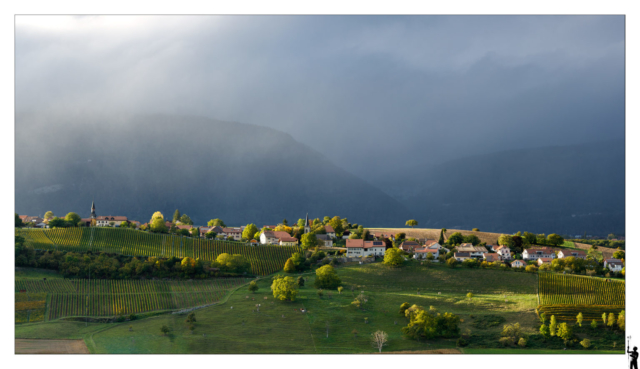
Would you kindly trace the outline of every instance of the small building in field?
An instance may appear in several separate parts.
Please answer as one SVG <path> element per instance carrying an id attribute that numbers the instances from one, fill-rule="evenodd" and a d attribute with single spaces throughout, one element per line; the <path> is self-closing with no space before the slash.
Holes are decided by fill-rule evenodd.
<path id="1" fill-rule="evenodd" d="M 287 233 L 287 236 L 281 237 L 278 240 L 278 245 L 283 246 L 296 246 L 298 243 L 298 239 L 290 236 Z"/>
<path id="2" fill-rule="evenodd" d="M 511 267 L 514 268 L 522 268 L 526 267 L 527 264 L 526 263 L 524 260 L 515 260 L 511 262 Z"/>
<path id="3" fill-rule="evenodd" d="M 582 259 L 586 259 L 587 253 L 583 250 L 560 250 L 558 253 L 557 257 L 560 259 L 568 257 L 573 257 Z"/>
<path id="4" fill-rule="evenodd" d="M 96 226 L 112 226 L 111 223 L 113 223 L 113 226 L 119 226 L 121 222 L 127 221 L 127 217 L 125 216 L 97 216 L 96 219 Z"/>
<path id="5" fill-rule="evenodd" d="M 346 242 L 347 253 L 347 257 L 351 257 L 376 256 L 384 256 L 386 249 L 384 242 L 380 241 L 367 241 L 360 239 L 347 239 Z"/>
<path id="6" fill-rule="evenodd" d="M 543 264 L 548 264 L 550 265 L 553 259 L 551 258 L 544 258 L 540 257 L 542 258 L 538 258 L 537 263 L 538 266 L 545 265 Z"/>
<path id="7" fill-rule="evenodd" d="M 605 259 L 604 263 L 604 267 L 609 269 L 611 271 L 616 272 L 621 272 L 624 266 L 622 260 L 618 259 L 610 258 L 612 259 Z"/>

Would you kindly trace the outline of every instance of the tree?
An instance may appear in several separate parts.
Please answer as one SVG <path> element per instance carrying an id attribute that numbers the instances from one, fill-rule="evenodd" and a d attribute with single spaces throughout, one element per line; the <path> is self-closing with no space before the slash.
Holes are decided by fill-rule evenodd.
<path id="1" fill-rule="evenodd" d="M 333 266 L 329 265 L 324 265 L 316 270 L 316 278 L 314 284 L 315 288 L 331 289 L 335 289 L 342 283 L 336 272 Z"/>
<path id="2" fill-rule="evenodd" d="M 435 257 L 433 253 L 429 252 L 426 257 L 427 260 L 431 262 L 432 261 L 436 258 Z"/>
<path id="3" fill-rule="evenodd" d="M 71 212 L 67 214 L 64 219 L 66 221 L 74 226 L 76 226 L 81 220 L 81 218 L 77 213 Z"/>
<path id="4" fill-rule="evenodd" d="M 255 224 L 251 223 L 246 226 L 242 233 L 242 238 L 243 238 L 250 241 L 259 230 Z"/>
<path id="5" fill-rule="evenodd" d="M 605 311 L 602 315 L 603 324 L 606 328 L 607 322 L 607 315 Z"/>
<path id="6" fill-rule="evenodd" d="M 550 330 L 548 326 L 544 324 L 542 324 L 540 328 L 540 332 L 545 339 L 547 339 L 551 337 Z"/>
<path id="7" fill-rule="evenodd" d="M 21 219 L 17 213 L 15 213 L 15 227 L 18 228 L 23 227 L 24 225 Z"/>
<path id="8" fill-rule="evenodd" d="M 383 347 L 387 345 L 388 339 L 388 335 L 384 332 L 380 330 L 377 331 L 373 333 L 372 334 L 372 345 L 379 350 L 380 354 L 381 352 Z"/>
<path id="9" fill-rule="evenodd" d="M 588 339 L 587 338 L 583 339 L 584 340 L 579 343 L 586 349 L 588 349 L 591 345 L 591 341 Z"/>
<path id="10" fill-rule="evenodd" d="M 550 331 L 550 334 L 552 337 L 556 335 L 557 325 L 555 315 L 552 315 L 550 319 L 550 323 L 549 327 Z"/>
<path id="11" fill-rule="evenodd" d="M 581 312 L 576 316 L 578 317 L 576 317 L 578 325 L 581 327 L 582 327 L 583 315 Z"/>
<path id="12" fill-rule="evenodd" d="M 464 242 L 464 238 L 460 232 L 455 232 L 449 237 L 448 242 L 451 245 L 458 245 Z"/>
<path id="13" fill-rule="evenodd" d="M 438 242 L 440 245 L 444 245 L 445 241 L 444 240 L 443 232 L 444 234 L 444 229 L 441 229 L 439 240 Z"/>
<path id="14" fill-rule="evenodd" d="M 592 329 L 596 329 L 598 325 L 596 319 L 592 319 L 591 326 Z"/>
<path id="15" fill-rule="evenodd" d="M 169 329 L 166 325 L 162 325 L 161 329 L 160 329 L 163 334 L 164 335 L 166 336 L 170 330 Z"/>
<path id="16" fill-rule="evenodd" d="M 340 295 L 341 293 L 342 292 L 344 288 L 341 286 L 340 285 L 337 289 L 339 293 Z"/>
<path id="17" fill-rule="evenodd" d="M 473 228 L 472 231 L 477 232 L 479 232 L 479 228 Z"/>
<path id="18" fill-rule="evenodd" d="M 216 232 L 210 231 L 206 233 L 205 232 L 205 237 L 208 239 L 212 239 L 216 238 Z"/>
<path id="19" fill-rule="evenodd" d="M 207 223 L 209 227 L 219 226 L 220 227 L 224 228 L 228 227 L 226 225 L 221 219 L 215 218 L 216 219 L 212 219 Z"/>
<path id="20" fill-rule="evenodd" d="M 318 243 L 317 236 L 313 233 L 307 233 L 303 235 L 302 235 L 301 239 L 303 248 L 307 249 L 309 248 L 316 247 Z"/>
<path id="21" fill-rule="evenodd" d="M 549 244 L 557 246 L 562 245 L 564 242 L 564 238 L 556 234 L 550 234 L 547 236 L 547 240 Z"/>
<path id="22" fill-rule="evenodd" d="M 618 317 L 617 324 L 620 330 L 624 332 L 625 330 L 625 311 L 623 310 L 619 313 Z"/>
<path id="23" fill-rule="evenodd" d="M 329 223 L 334 230 L 335 233 L 337 237 L 341 237 L 343 235 L 345 228 L 342 219 L 338 216 L 334 216 L 330 221 Z"/>
<path id="24" fill-rule="evenodd" d="M 386 265 L 392 266 L 393 267 L 397 267 L 401 266 L 404 262 L 404 258 L 402 255 L 402 250 L 394 248 L 390 248 L 385 251 L 385 254 L 383 263 Z"/>
<path id="25" fill-rule="evenodd" d="M 458 324 L 460 323 L 460 318 L 454 314 L 446 312 L 442 314 L 432 314 L 417 306 L 413 306 L 406 310 L 404 314 L 408 313 L 410 321 L 408 325 L 402 328 L 402 332 L 411 339 L 430 339 L 438 337 L 451 338 L 458 336 L 459 332 Z"/>
<path id="26" fill-rule="evenodd" d="M 253 293 L 254 293 L 260 288 L 255 280 L 249 283 L 249 285 L 248 289 Z"/>
<path id="27" fill-rule="evenodd" d="M 514 245 L 513 239 L 511 235 L 502 234 L 498 239 L 498 244 L 501 245 L 511 247 Z"/>
<path id="28" fill-rule="evenodd" d="M 471 235 L 465 236 L 463 238 L 463 242 L 468 243 L 470 243 L 475 246 L 481 243 L 481 240 L 476 235 L 472 234 Z"/>
<path id="29" fill-rule="evenodd" d="M 452 257 L 452 258 L 447 259 L 446 264 L 451 268 L 455 268 L 455 267 L 457 264 L 458 263 L 456 259 Z"/>
<path id="30" fill-rule="evenodd" d="M 173 216 L 173 223 L 175 223 L 180 220 L 181 215 L 178 209 L 176 209 Z"/>
<path id="31" fill-rule="evenodd" d="M 292 277 L 287 277 L 281 276 L 278 278 L 274 279 L 271 288 L 274 297 L 282 301 L 295 301 L 296 297 L 298 293 L 298 286 L 296 282 Z"/>
<path id="32" fill-rule="evenodd" d="M 474 294 L 470 292 L 469 291 L 466 295 L 466 296 L 470 301 L 474 296 Z"/>
<path id="33" fill-rule="evenodd" d="M 167 228 L 165 224 L 164 218 L 161 212 L 158 211 L 153 214 L 150 223 L 150 228 L 152 232 L 167 232 Z"/>
<path id="34" fill-rule="evenodd" d="M 503 330 L 500 337 L 504 337 L 500 341 L 504 343 L 514 344 L 518 343 L 518 339 L 522 337 L 520 325 L 518 322 L 513 324 L 508 324 L 503 326 Z"/>
<path id="35" fill-rule="evenodd" d="M 61 218 L 55 217 L 49 221 L 49 227 L 52 228 L 61 228 L 68 227 L 68 222 Z"/>
<path id="36" fill-rule="evenodd" d="M 522 237 L 524 245 L 534 245 L 536 242 L 536 235 L 532 233 L 528 232 L 524 232 Z"/>
<path id="37" fill-rule="evenodd" d="M 54 213 L 51 211 L 47 211 L 44 216 L 44 219 L 47 220 L 52 219 L 54 217 Z"/>
<path id="38" fill-rule="evenodd" d="M 186 214 L 182 214 L 180 218 L 180 222 L 186 225 L 193 225 L 193 222 L 190 217 Z"/>
<path id="39" fill-rule="evenodd" d="M 614 251 L 613 258 L 618 259 L 624 259 L 625 257 L 625 251 L 621 250 L 619 250 L 615 252 Z"/>
<path id="40" fill-rule="evenodd" d="M 297 279 L 297 283 L 299 287 L 303 287 L 305 282 L 305 281 L 304 277 L 300 276 Z"/>
<path id="41" fill-rule="evenodd" d="M 302 228 L 303 227 L 307 224 L 305 224 L 305 219 L 300 218 L 297 223 L 298 227 Z"/>
<path id="42" fill-rule="evenodd" d="M 412 219 L 407 221 L 406 221 L 405 225 L 410 226 L 413 228 L 414 226 L 418 225 L 418 222 L 416 220 Z"/>
<path id="43" fill-rule="evenodd" d="M 608 317 L 607 322 L 607 326 L 610 326 L 608 327 L 613 328 L 616 322 L 615 314 L 612 312 L 611 312 Z"/>
<path id="44" fill-rule="evenodd" d="M 187 323 L 194 323 L 196 322 L 196 318 L 195 313 L 191 312 L 193 313 L 188 314 L 187 319 L 184 321 Z"/>
<path id="45" fill-rule="evenodd" d="M 293 273 L 296 271 L 296 267 L 290 257 L 286 262 L 284 268 L 284 272 L 289 273 Z"/>
<path id="46" fill-rule="evenodd" d="M 566 323 L 560 323 L 558 327 L 557 336 L 563 339 L 566 345 L 567 342 L 572 338 L 573 338 L 573 331 L 571 327 Z"/>
<path id="47" fill-rule="evenodd" d="M 611 240 L 616 238 L 616 235 L 612 233 L 608 235 L 607 238 L 607 239 Z"/>
<path id="48" fill-rule="evenodd" d="M 526 347 L 527 341 L 522 337 L 521 337 L 518 342 L 518 346 L 522 347 Z"/>

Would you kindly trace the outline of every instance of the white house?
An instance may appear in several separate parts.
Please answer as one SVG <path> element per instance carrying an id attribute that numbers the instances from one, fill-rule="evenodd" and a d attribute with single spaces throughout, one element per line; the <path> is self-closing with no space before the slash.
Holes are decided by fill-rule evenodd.
<path id="1" fill-rule="evenodd" d="M 457 252 L 468 253 L 469 253 L 470 257 L 481 258 L 483 258 L 483 254 L 488 253 L 488 251 L 485 247 L 481 246 L 474 246 L 470 243 L 464 243 L 457 247 Z"/>
<path id="2" fill-rule="evenodd" d="M 298 243 L 298 239 L 290 236 L 287 234 L 288 235 L 280 238 L 279 237 L 278 244 L 281 246 L 296 246 Z"/>
<path id="3" fill-rule="evenodd" d="M 335 238 L 336 236 L 335 231 L 333 227 L 329 225 L 325 225 L 325 227 L 326 235 L 330 237 L 331 238 Z"/>
<path id="4" fill-rule="evenodd" d="M 333 240 L 331 236 L 328 235 L 330 234 L 317 234 L 316 237 L 319 241 L 323 242 L 323 246 L 328 247 L 332 247 L 333 245 Z"/>
<path id="5" fill-rule="evenodd" d="M 539 258 L 546 258 L 555 259 L 556 257 L 555 252 L 550 248 L 544 247 L 546 248 L 538 249 L 525 249 L 522 254 L 524 260 L 536 260 Z"/>
<path id="6" fill-rule="evenodd" d="M 122 222 L 127 221 L 127 217 L 125 216 L 99 216 L 97 217 L 96 218 L 96 225 L 99 226 L 111 226 L 111 222 L 113 222 L 115 226 L 119 226 Z"/>
<path id="7" fill-rule="evenodd" d="M 260 244 L 271 244 L 275 245 L 280 244 L 280 240 L 282 239 L 289 240 L 287 242 L 294 242 L 288 239 L 292 238 L 287 232 L 281 231 L 263 231 L 260 236 Z M 293 238 L 293 241 L 294 239 L 297 245 L 297 239 Z"/>
<path id="8" fill-rule="evenodd" d="M 380 241 L 365 241 L 361 239 L 347 239 L 346 242 L 347 253 L 346 257 L 358 257 L 374 255 L 375 256 L 384 256 L 386 248 L 385 242 Z"/>
<path id="9" fill-rule="evenodd" d="M 562 250 L 558 252 L 558 258 L 563 258 L 572 256 L 573 257 L 582 259 L 586 259 L 586 252 L 583 250 Z"/>
<path id="10" fill-rule="evenodd" d="M 459 262 L 472 258 L 469 252 L 455 252 L 454 254 L 454 258 Z"/>
<path id="11" fill-rule="evenodd" d="M 511 262 L 511 267 L 514 268 L 521 268 L 526 267 L 527 264 L 526 263 L 524 260 L 513 260 L 515 261 Z"/>
<path id="12" fill-rule="evenodd" d="M 238 240 L 238 241 L 242 239 L 242 229 L 240 228 L 222 228 L 222 232 L 218 234 L 221 235 L 228 237 L 226 238 L 233 238 L 234 240 Z"/>
<path id="13" fill-rule="evenodd" d="M 439 250 L 437 249 L 421 248 L 423 249 L 415 249 L 415 252 L 413 258 L 418 259 L 426 259 L 428 254 L 432 254 L 434 256 L 434 260 L 438 258 L 439 256 Z"/>
<path id="14" fill-rule="evenodd" d="M 501 259 L 504 260 L 510 260 L 511 258 L 511 252 L 509 247 L 505 246 L 499 246 L 494 249 L 494 251 L 498 254 L 499 254 Z"/>
<path id="15" fill-rule="evenodd" d="M 614 259 L 612 258 L 610 259 L 606 259 L 604 262 L 604 267 L 614 272 L 620 272 L 623 268 L 624 266 L 622 261 L 618 259 Z"/>
<path id="16" fill-rule="evenodd" d="M 538 266 L 540 266 L 544 264 L 551 264 L 551 263 L 553 259 L 554 258 L 540 257 L 537 261 Z"/>
<path id="17" fill-rule="evenodd" d="M 434 250 L 443 250 L 442 252 L 448 253 L 450 250 L 440 245 L 437 241 L 433 240 L 426 240 L 424 246 L 429 249 Z"/>

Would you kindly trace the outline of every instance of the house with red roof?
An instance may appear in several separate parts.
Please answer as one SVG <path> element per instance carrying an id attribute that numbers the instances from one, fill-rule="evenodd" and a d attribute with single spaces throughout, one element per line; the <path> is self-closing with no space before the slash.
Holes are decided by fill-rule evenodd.
<path id="1" fill-rule="evenodd" d="M 367 241 L 360 239 L 347 239 L 346 242 L 347 253 L 347 257 L 379 256 L 384 256 L 386 249 L 386 244 L 382 241 Z"/>
<path id="2" fill-rule="evenodd" d="M 524 260 L 536 260 L 539 258 L 548 258 L 552 259 L 556 258 L 556 254 L 555 254 L 554 250 L 548 247 L 543 248 L 535 249 L 525 249 L 522 254 Z"/>
<path id="3" fill-rule="evenodd" d="M 422 248 L 422 246 L 418 243 L 414 241 L 404 241 L 398 248 L 406 252 L 414 252 L 416 248 L 417 249 Z"/>
<path id="4" fill-rule="evenodd" d="M 415 249 L 414 253 L 413 258 L 418 259 L 426 259 L 429 254 L 431 254 L 434 256 L 434 260 L 436 260 L 439 256 L 439 250 L 437 249 L 432 249 L 428 248 L 424 247 L 426 248 Z"/>
<path id="5" fill-rule="evenodd" d="M 543 264 L 548 264 L 550 265 L 553 259 L 554 258 L 540 257 L 542 258 L 538 258 L 537 262 L 538 266 L 545 265 Z"/>
<path id="6" fill-rule="evenodd" d="M 586 251 L 582 250 L 560 250 L 557 255 L 560 259 L 572 256 L 573 257 L 575 258 L 586 259 L 587 254 Z"/>

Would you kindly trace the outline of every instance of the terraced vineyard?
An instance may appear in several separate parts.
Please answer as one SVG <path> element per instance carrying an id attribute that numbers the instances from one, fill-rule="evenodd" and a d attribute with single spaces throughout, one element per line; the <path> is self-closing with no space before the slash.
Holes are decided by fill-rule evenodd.
<path id="1" fill-rule="evenodd" d="M 24 296 L 45 295 L 37 309 L 43 321 L 46 295 L 50 296 L 48 306 L 47 320 L 70 316 L 106 316 L 125 315 L 156 310 L 170 310 L 186 308 L 210 304 L 219 301 L 229 289 L 247 283 L 250 279 L 238 278 L 232 279 L 223 279 L 195 281 L 105 280 L 67 280 L 35 281 L 17 280 L 15 284 L 16 296 L 16 322 L 27 321 L 21 317 L 18 321 L 19 309 L 26 310 L 27 304 L 18 305 L 19 295 L 24 301 Z M 29 309 L 36 309 L 35 305 Z"/>
<path id="2" fill-rule="evenodd" d="M 215 260 L 221 253 L 240 254 L 247 258 L 251 264 L 252 272 L 257 275 L 267 275 L 282 270 L 286 261 L 292 254 L 301 250 L 298 246 L 251 246 L 236 242 L 221 241 L 184 237 L 174 235 L 149 233 L 136 230 L 105 227 L 93 227 L 89 228 L 33 229 L 16 229 L 17 234 L 25 238 L 25 244 L 41 250 L 55 250 L 81 252 L 92 251 L 122 254 L 131 256 L 184 257 L 199 258 L 203 260 Z"/>
<path id="3" fill-rule="evenodd" d="M 578 313 L 582 312 L 585 320 L 600 319 L 603 312 L 616 314 L 625 309 L 625 285 L 624 281 L 569 275 L 563 275 L 551 273 L 539 273 L 539 292 L 541 305 L 537 308 L 540 313 L 544 312 L 547 317 L 555 315 L 557 320 L 574 321 Z"/>

